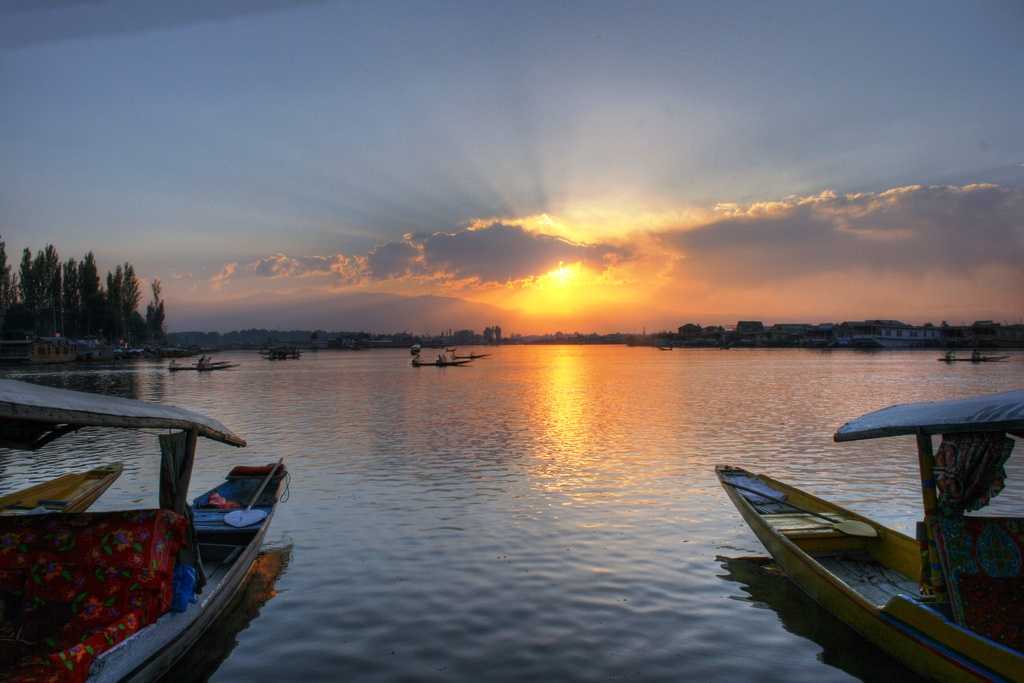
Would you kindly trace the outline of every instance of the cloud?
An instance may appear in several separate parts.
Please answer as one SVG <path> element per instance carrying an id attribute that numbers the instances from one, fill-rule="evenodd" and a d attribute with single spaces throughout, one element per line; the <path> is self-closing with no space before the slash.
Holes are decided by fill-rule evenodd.
<path id="1" fill-rule="evenodd" d="M 236 272 L 238 267 L 238 262 L 229 262 L 224 265 L 219 272 L 209 278 L 209 282 L 212 288 L 219 291 L 225 285 L 229 282 Z"/>
<path id="2" fill-rule="evenodd" d="M 428 271 L 444 273 L 455 279 L 474 278 L 483 283 L 513 281 L 542 274 L 555 268 L 560 262 L 571 263 L 580 262 L 599 270 L 629 256 L 628 249 L 610 244 L 581 244 L 564 238 L 528 231 L 521 226 L 495 223 L 483 228 L 469 229 L 451 233 L 438 232 L 422 239 L 423 265 Z"/>
<path id="3" fill-rule="evenodd" d="M 407 235 L 400 241 L 386 243 L 375 248 L 368 253 L 365 258 L 367 274 L 374 279 L 386 279 L 404 276 L 416 272 L 423 272 L 422 257 L 422 245 L 414 241 L 414 235 Z"/>
<path id="4" fill-rule="evenodd" d="M 482 227 L 472 227 L 452 232 L 437 232 L 430 234 L 407 234 L 400 240 L 384 243 L 362 255 L 294 256 L 278 253 L 252 261 L 240 269 L 237 261 L 228 264 L 209 281 L 217 289 L 235 277 L 244 275 L 273 279 L 333 277 L 337 285 L 408 278 L 439 280 L 466 280 L 482 283 L 502 283 L 538 276 L 564 263 L 584 263 L 599 271 L 630 256 L 629 249 L 611 244 L 582 244 L 560 237 L 528 231 L 521 226 L 495 223 Z"/>
<path id="5" fill-rule="evenodd" d="M 994 267 L 1018 268 L 1024 256 L 1024 190 L 979 184 L 960 186 L 906 186 L 875 193 L 838 194 L 830 191 L 815 195 L 745 205 L 719 204 L 714 211 L 721 217 L 697 228 L 659 233 L 661 242 L 685 256 L 681 266 L 688 274 L 725 283 L 746 283 L 797 279 L 809 275 L 858 271 L 877 271 L 911 275 L 944 270 L 951 278 L 962 278 L 979 269 Z"/>

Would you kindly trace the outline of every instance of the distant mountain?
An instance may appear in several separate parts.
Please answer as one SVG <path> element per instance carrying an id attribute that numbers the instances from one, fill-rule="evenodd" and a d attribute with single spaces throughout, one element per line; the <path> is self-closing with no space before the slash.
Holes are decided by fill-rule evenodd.
<path id="1" fill-rule="evenodd" d="M 358 330 L 373 332 L 408 331 L 414 333 L 437 333 L 443 330 L 465 328 L 479 330 L 488 325 L 499 324 L 509 330 L 520 322 L 519 314 L 502 308 L 451 297 L 427 296 L 408 297 L 381 293 L 346 293 L 312 298 L 275 300 L 272 295 L 255 296 L 229 302 L 217 302 L 216 307 L 200 302 L 171 302 L 169 325 L 171 331 L 196 330 L 225 331 L 248 328 Z"/>

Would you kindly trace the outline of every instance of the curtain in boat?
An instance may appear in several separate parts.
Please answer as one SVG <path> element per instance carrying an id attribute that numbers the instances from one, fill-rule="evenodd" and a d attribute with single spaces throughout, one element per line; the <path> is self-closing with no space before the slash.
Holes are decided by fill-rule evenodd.
<path id="1" fill-rule="evenodd" d="M 196 592 L 201 592 L 206 580 L 193 521 L 192 511 L 186 500 L 191 476 L 191 464 L 188 444 L 189 438 L 188 432 L 182 431 L 159 436 L 162 457 L 161 462 L 159 495 L 161 508 L 173 510 L 185 516 L 188 521 L 188 536 L 186 544 L 179 551 L 177 561 L 195 568 L 197 573 Z"/>
<path id="2" fill-rule="evenodd" d="M 162 457 L 161 462 L 159 495 L 161 508 L 173 510 L 182 514 L 182 509 L 176 509 L 183 500 L 187 491 L 189 472 L 186 472 L 187 466 L 187 446 L 188 436 L 187 432 L 181 431 L 159 436 Z"/>
<path id="3" fill-rule="evenodd" d="M 1006 475 L 1004 466 L 1014 446 L 1014 440 L 999 432 L 983 432 L 945 435 L 935 455 L 934 475 L 938 496 L 938 506 L 941 513 L 949 515 L 958 515 L 984 507 L 1004 488 Z"/>

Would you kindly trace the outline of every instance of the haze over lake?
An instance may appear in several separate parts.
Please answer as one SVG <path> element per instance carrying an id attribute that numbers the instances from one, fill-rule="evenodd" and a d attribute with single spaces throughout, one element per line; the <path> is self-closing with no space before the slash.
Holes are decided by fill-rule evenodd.
<path id="1" fill-rule="evenodd" d="M 834 620 L 784 580 L 741 558 L 766 554 L 714 479 L 713 465 L 724 462 L 765 472 L 909 533 L 921 513 L 913 439 L 902 438 L 851 444 L 833 444 L 832 433 L 846 420 L 892 403 L 962 397 L 1024 386 L 1024 353 L 1014 352 L 1006 364 L 936 363 L 937 351 L 872 353 L 798 350 L 691 350 L 585 346 L 507 347 L 488 349 L 494 355 L 461 368 L 411 368 L 407 351 L 305 353 L 301 360 L 272 363 L 244 351 L 217 355 L 241 366 L 218 373 L 170 373 L 158 362 L 4 370 L 5 377 L 190 407 L 217 418 L 249 440 L 246 450 L 202 442 L 191 486 L 196 495 L 219 482 L 229 465 L 266 463 L 284 456 L 292 475 L 289 500 L 280 506 L 268 536 L 271 547 L 287 551 L 287 561 L 267 602 L 218 640 L 216 681 L 283 680 L 744 680 L 829 681 L 909 679 L 910 674 Z M 141 433 L 105 433 L 92 430 L 32 453 L 0 452 L 2 491 L 107 461 L 123 461 L 125 473 L 95 507 L 102 509 L 155 506 L 159 459 L 156 437 Z M 1024 461 L 1018 451 L 1008 464 L 1009 482 L 989 514 L 1018 510 L 1024 502 Z M 185 665 L 177 675 L 207 671 Z"/>

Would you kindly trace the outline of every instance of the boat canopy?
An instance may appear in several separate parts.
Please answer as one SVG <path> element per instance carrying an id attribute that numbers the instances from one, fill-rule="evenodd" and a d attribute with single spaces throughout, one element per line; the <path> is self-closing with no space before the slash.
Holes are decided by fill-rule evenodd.
<path id="1" fill-rule="evenodd" d="M 834 435 L 835 441 L 840 442 L 901 435 L 921 434 L 925 435 L 992 431 L 1024 436 L 1024 390 L 1015 390 L 1004 393 L 980 396 L 965 399 L 895 405 L 870 413 L 843 425 Z"/>
<path id="2" fill-rule="evenodd" d="M 84 427 L 103 427 L 141 429 L 145 428 L 195 431 L 197 435 L 238 447 L 246 446 L 246 441 L 216 420 L 188 410 L 141 401 L 49 387 L 12 380 L 2 379 L 0 383 L 0 446 L 25 450 L 34 450 L 63 435 Z"/>

